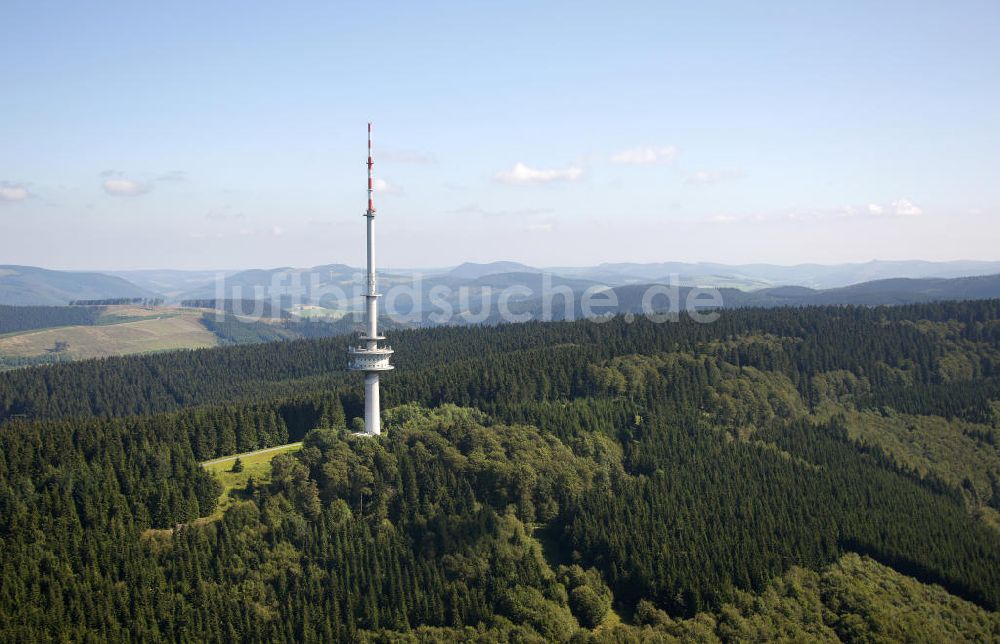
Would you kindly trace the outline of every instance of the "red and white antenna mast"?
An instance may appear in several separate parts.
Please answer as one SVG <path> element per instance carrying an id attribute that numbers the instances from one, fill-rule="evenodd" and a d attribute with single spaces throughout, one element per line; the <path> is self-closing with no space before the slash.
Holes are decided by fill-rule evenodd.
<path id="1" fill-rule="evenodd" d="M 368 207 L 366 216 L 374 216 L 375 211 L 373 205 L 373 167 L 372 142 L 372 125 L 370 121 L 368 124 L 368 155 L 367 159 L 368 175 Z"/>

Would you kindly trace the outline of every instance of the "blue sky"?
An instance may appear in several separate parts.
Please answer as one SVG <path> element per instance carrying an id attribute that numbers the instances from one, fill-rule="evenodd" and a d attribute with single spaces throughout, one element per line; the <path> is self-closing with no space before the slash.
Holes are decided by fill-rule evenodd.
<path id="1" fill-rule="evenodd" d="M 413 268 L 509 258 L 537 265 L 588 265 L 606 261 L 832 262 L 880 259 L 1000 259 L 1000 3 L 991 2 L 311 3 L 7 2 L 0 48 L 4 79 L 0 104 L 0 261 L 63 268 L 230 268 L 363 262 L 365 122 L 375 122 L 380 264 Z"/>

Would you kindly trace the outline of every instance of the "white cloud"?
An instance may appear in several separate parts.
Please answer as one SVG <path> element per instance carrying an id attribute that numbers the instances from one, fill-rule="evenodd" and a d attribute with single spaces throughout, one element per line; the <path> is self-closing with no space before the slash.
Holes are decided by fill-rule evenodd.
<path id="1" fill-rule="evenodd" d="M 690 174 L 684 179 L 684 183 L 691 185 L 713 185 L 720 182 L 728 180 L 742 177 L 744 173 L 739 170 L 720 170 L 716 171 L 706 170 L 700 170 Z"/>
<path id="2" fill-rule="evenodd" d="M 500 182 L 510 184 L 549 183 L 559 181 L 576 181 L 583 176 L 583 169 L 573 166 L 561 169 L 538 169 L 529 167 L 519 161 L 511 170 L 496 172 L 495 179 Z"/>
<path id="3" fill-rule="evenodd" d="M 723 224 L 749 222 L 804 222 L 833 221 L 867 217 L 872 218 L 912 217 L 923 214 L 923 210 L 908 199 L 900 199 L 888 205 L 873 203 L 862 205 L 847 205 L 832 207 L 808 208 L 797 208 L 786 210 L 777 210 L 751 214 L 722 214 L 713 216 L 707 220 L 712 223 Z"/>
<path id="4" fill-rule="evenodd" d="M 102 184 L 104 190 L 108 195 L 115 196 L 136 196 L 144 194 L 150 191 L 151 187 L 143 182 L 122 178 L 110 178 L 104 180 Z"/>
<path id="5" fill-rule="evenodd" d="M 4 182 L 0 182 L 0 202 L 13 203 L 26 200 L 31 195 L 26 187 L 20 184 Z"/>
<path id="6" fill-rule="evenodd" d="M 918 216 L 923 214 L 923 210 L 905 197 L 891 203 L 891 208 L 892 214 L 899 216 Z"/>
<path id="7" fill-rule="evenodd" d="M 549 232 L 553 229 L 553 225 L 550 223 L 536 223 L 534 224 L 529 224 L 525 229 L 526 231 L 531 232 Z"/>
<path id="8" fill-rule="evenodd" d="M 121 170 L 108 169 L 99 173 L 99 177 L 103 178 L 102 187 L 106 194 L 113 196 L 137 196 L 148 193 L 153 189 L 153 185 L 158 182 L 175 183 L 185 181 L 187 174 L 182 170 L 173 170 L 145 180 L 130 179 Z"/>
<path id="9" fill-rule="evenodd" d="M 396 194 L 400 192 L 398 188 L 394 185 L 381 178 L 375 178 L 373 181 L 373 188 L 375 192 L 382 194 Z"/>
<path id="10" fill-rule="evenodd" d="M 643 146 L 618 152 L 611 156 L 611 162 L 617 164 L 630 164 L 643 165 L 672 162 L 676 155 L 676 148 L 672 146 L 659 147 L 647 146 Z"/>
<path id="11" fill-rule="evenodd" d="M 917 216 L 923 214 L 923 210 L 911 201 L 909 199 L 901 198 L 887 205 L 875 203 L 870 203 L 863 207 L 848 206 L 841 209 L 839 213 L 842 216 L 848 217 L 866 214 L 876 217 Z"/>
<path id="12" fill-rule="evenodd" d="M 276 225 L 272 227 L 271 234 L 274 236 L 282 236 L 285 232 L 284 228 Z"/>

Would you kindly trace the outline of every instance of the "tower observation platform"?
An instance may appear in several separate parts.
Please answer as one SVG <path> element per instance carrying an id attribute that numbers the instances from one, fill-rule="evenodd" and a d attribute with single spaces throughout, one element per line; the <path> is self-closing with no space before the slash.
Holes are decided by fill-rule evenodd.
<path id="1" fill-rule="evenodd" d="M 353 371 L 386 371 L 394 369 L 394 366 L 388 363 L 394 351 L 389 347 L 378 347 L 374 349 L 370 349 L 364 346 L 350 346 L 348 350 L 350 364 L 349 369 Z"/>

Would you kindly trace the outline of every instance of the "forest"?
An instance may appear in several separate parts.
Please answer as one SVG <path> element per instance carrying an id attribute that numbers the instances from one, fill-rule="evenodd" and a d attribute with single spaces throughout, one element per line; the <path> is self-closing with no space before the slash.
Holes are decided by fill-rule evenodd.
<path id="1" fill-rule="evenodd" d="M 0 335 L 17 332 L 59 326 L 82 325 L 95 325 L 104 313 L 104 307 L 96 306 L 91 307 L 73 306 L 20 306 L 0 305 Z"/>
<path id="2" fill-rule="evenodd" d="M 55 364 L 0 373 L 0 641 L 652 641 L 792 638 L 814 640 L 894 639 L 989 640 L 1000 634 L 1000 300 L 885 307 L 820 307 L 726 310 L 715 323 L 654 323 L 643 318 L 401 330 L 391 333 L 397 369 L 383 380 L 385 436 L 376 440 L 351 435 L 363 408 L 361 380 L 345 372 L 345 336 Z M 219 520 L 209 519 L 223 490 L 199 461 L 302 440 L 302 450 L 273 458 L 269 480 L 250 482 Z"/>

